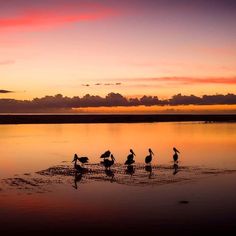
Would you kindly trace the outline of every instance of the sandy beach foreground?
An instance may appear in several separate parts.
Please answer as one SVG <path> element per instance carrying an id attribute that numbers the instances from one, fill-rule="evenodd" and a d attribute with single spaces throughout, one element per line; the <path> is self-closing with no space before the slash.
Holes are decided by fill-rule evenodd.
<path id="1" fill-rule="evenodd" d="M 0 124 L 49 124 L 72 123 L 138 123 L 161 122 L 174 122 L 189 121 L 212 122 L 236 122 L 236 114 L 151 114 L 153 115 L 141 114 L 137 115 L 131 114 L 87 114 L 80 115 L 82 114 L 77 115 L 73 114 L 69 115 L 62 114 L 56 115 L 51 114 L 49 115 L 46 114 L 42 115 L 35 114 L 25 115 L 17 115 L 0 115 Z"/>
<path id="2" fill-rule="evenodd" d="M 82 181 L 76 191 L 66 188 L 71 197 L 66 196 L 59 188 L 54 189 L 54 193 L 50 193 L 51 201 L 41 193 L 21 194 L 23 189 L 16 199 L 9 194 L 9 196 L 1 197 L 2 205 L 2 212 L 12 212 L 11 205 L 14 203 L 10 199 L 14 200 L 15 214 L 7 214 L 1 217 L 1 234 L 6 235 L 17 233 L 22 233 L 22 235 L 51 235 L 56 233 L 58 235 L 66 235 L 69 233 L 82 233 L 85 235 L 142 235 L 151 234 L 155 235 L 159 234 L 164 235 L 197 235 L 205 233 L 210 234 L 215 234 L 230 235 L 235 228 L 235 224 L 236 218 L 235 213 L 236 207 L 234 203 L 236 197 L 236 193 L 234 180 L 236 176 L 234 172 L 230 174 L 218 174 L 197 180 L 191 179 L 185 182 L 177 182 L 156 186 L 147 186 L 143 188 L 136 186 L 125 186 L 117 184 L 113 184 L 108 181 L 103 182 L 96 187 L 96 183 L 87 183 Z M 23 203 L 31 205 L 31 209 L 22 210 L 18 205 Z M 86 195 L 91 191 L 91 187 L 96 189 L 96 194 L 90 195 Z M 82 206 L 84 204 L 90 205 L 86 214 Z M 13 228 L 9 222 L 15 222 Z M 109 192 L 104 190 L 109 188 Z"/>

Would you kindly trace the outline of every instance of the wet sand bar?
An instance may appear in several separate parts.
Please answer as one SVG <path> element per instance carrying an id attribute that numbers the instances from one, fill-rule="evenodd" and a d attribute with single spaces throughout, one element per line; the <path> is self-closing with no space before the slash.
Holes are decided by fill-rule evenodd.
<path id="1" fill-rule="evenodd" d="M 144 114 L 140 115 L 126 114 L 109 114 L 105 115 L 103 114 L 83 115 L 79 114 L 65 115 L 64 114 L 60 115 L 36 115 L 38 114 L 32 115 L 33 114 L 27 115 L 17 115 L 0 115 L 0 124 L 49 124 L 72 123 L 138 123 L 161 122 L 179 122 L 188 121 L 211 122 L 236 122 L 236 114 L 191 114 L 158 114 L 154 115 Z"/>

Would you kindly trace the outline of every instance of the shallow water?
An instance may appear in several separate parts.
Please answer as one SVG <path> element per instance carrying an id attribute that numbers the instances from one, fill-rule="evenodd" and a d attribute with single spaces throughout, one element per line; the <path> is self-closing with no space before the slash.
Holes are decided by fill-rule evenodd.
<path id="1" fill-rule="evenodd" d="M 236 166 L 235 150 L 236 144 L 236 123 L 185 123 L 120 124 L 79 124 L 33 125 L 0 125 L 0 207 L 1 211 L 0 222 L 0 232 L 22 232 L 35 233 L 76 231 L 79 226 L 80 232 L 94 232 L 91 227 L 98 232 L 108 228 L 112 232 L 165 232 L 169 225 L 173 225 L 171 233 L 181 230 L 187 233 L 191 229 L 190 218 L 194 218 L 199 229 L 214 229 L 214 222 L 218 222 L 222 231 L 227 226 L 229 231 L 233 225 L 235 207 L 233 203 L 236 193 L 233 188 Z M 88 156 L 90 161 L 87 172 L 81 176 L 75 174 L 71 161 L 75 152 L 80 156 Z M 115 155 L 116 162 L 109 173 L 99 164 L 101 154 L 108 149 Z M 127 170 L 123 164 L 130 148 L 134 149 L 136 164 L 133 170 Z M 154 153 L 152 168 L 145 169 L 144 160 L 150 146 Z M 177 172 L 173 169 L 172 150 L 174 146 L 180 150 L 178 168 Z M 205 225 L 205 221 L 213 223 Z"/>

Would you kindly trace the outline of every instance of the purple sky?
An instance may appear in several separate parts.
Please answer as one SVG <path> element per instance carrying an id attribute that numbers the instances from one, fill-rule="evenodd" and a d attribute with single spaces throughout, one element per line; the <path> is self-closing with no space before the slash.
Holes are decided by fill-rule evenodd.
<path id="1" fill-rule="evenodd" d="M 133 96 L 146 94 L 159 96 L 165 98 L 177 93 L 202 95 L 220 93 L 236 92 L 236 1 L 204 0 L 189 1 L 185 0 L 115 0 L 84 1 L 74 0 L 37 0 L 0 0 L 0 89 L 17 92 L 0 94 L 1 97 L 6 97 L 30 99 L 37 96 L 52 95 L 59 93 L 69 96 L 78 95 L 82 96 L 87 93 L 103 96 L 110 92 L 118 92 L 128 96 Z M 106 84 L 110 82 L 111 86 L 93 86 L 97 83 Z M 82 86 L 87 83 L 91 86 Z M 115 83 L 121 83 L 118 87 Z"/>

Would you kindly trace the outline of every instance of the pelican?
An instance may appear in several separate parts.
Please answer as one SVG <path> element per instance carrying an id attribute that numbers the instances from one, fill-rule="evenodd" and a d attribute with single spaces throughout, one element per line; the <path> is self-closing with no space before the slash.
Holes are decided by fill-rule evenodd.
<path id="1" fill-rule="evenodd" d="M 148 150 L 149 151 L 149 155 L 147 157 L 146 155 L 145 162 L 147 164 L 151 163 L 152 159 L 152 157 L 154 154 L 151 149 L 150 147 Z"/>
<path id="2" fill-rule="evenodd" d="M 136 160 L 126 160 L 125 165 L 131 165 L 136 162 L 134 161 Z"/>
<path id="3" fill-rule="evenodd" d="M 135 162 L 134 158 L 135 154 L 133 150 L 131 149 L 130 148 L 130 153 L 127 157 L 127 159 L 125 163 L 125 165 L 130 165 L 134 163 Z"/>
<path id="4" fill-rule="evenodd" d="M 76 153 L 74 156 L 74 160 L 75 158 L 83 164 L 86 163 L 88 163 L 88 159 L 89 161 L 88 157 L 78 157 Z"/>
<path id="5" fill-rule="evenodd" d="M 173 149 L 174 153 L 173 158 L 174 162 L 177 162 L 178 164 L 178 153 L 181 153 L 174 147 Z"/>
<path id="6" fill-rule="evenodd" d="M 87 168 L 85 168 L 81 167 L 78 163 L 77 165 L 77 162 L 79 159 L 76 153 L 74 156 L 74 159 L 71 161 L 74 162 L 74 170 L 75 168 L 78 172 L 83 173 L 87 171 Z"/>
<path id="7" fill-rule="evenodd" d="M 103 153 L 100 157 L 101 158 L 109 158 L 111 153 L 108 149 L 107 151 Z"/>
<path id="8" fill-rule="evenodd" d="M 107 159 L 103 159 L 105 160 L 101 163 L 105 166 L 106 170 L 108 167 L 110 170 L 110 168 L 114 163 L 115 159 L 112 153 L 111 156 L 111 160 Z"/>

